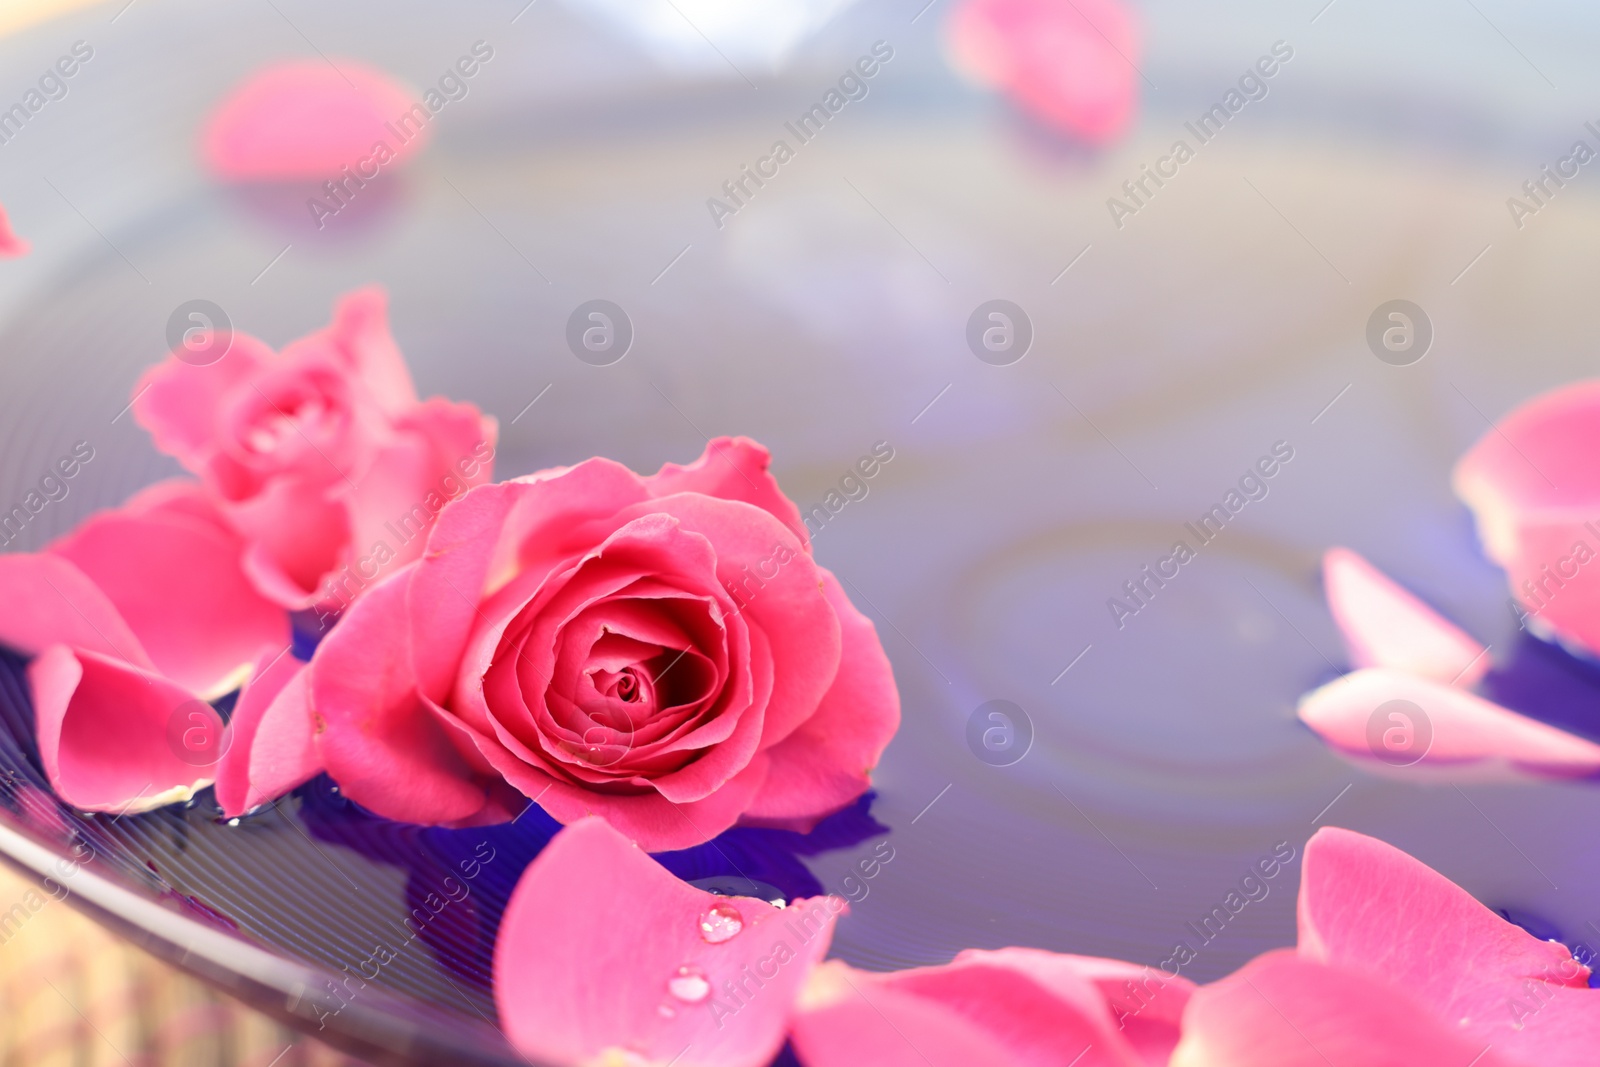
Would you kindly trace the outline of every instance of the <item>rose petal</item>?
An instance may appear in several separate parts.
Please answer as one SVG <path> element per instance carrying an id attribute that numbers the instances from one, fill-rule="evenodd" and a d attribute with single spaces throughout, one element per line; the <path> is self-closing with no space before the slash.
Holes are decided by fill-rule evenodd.
<path id="1" fill-rule="evenodd" d="M 341 571 L 350 544 L 349 511 L 330 488 L 319 479 L 284 476 L 270 480 L 258 493 L 242 503 L 226 505 L 226 514 L 247 540 L 242 566 L 261 593 L 286 608 L 302 610 L 332 599 L 342 590 L 350 601 L 364 584 L 348 570 Z"/>
<path id="2" fill-rule="evenodd" d="M 1078 1067 L 1132 1067 L 1143 1063 L 1118 1032 L 1115 1019 L 1097 989 L 1086 979 L 1060 971 L 1042 981 L 1037 964 L 999 953 L 970 954 L 948 965 L 880 974 L 857 971 L 835 959 L 817 968 L 801 998 L 791 1029 L 795 1047 L 806 1067 L 847 1067 L 869 1063 L 877 1067 L 971 1067 L 1072 1064 Z"/>
<path id="3" fill-rule="evenodd" d="M 978 83 L 1002 88 L 1023 110 L 1056 129 L 1094 143 L 1105 143 L 1121 133 L 1130 121 L 1136 104 L 1140 35 L 1132 12 L 1117 0 L 971 0 L 953 9 L 946 35 L 955 65 Z"/>
<path id="4" fill-rule="evenodd" d="M 18 237 L 13 231 L 4 207 L 0 204 L 0 258 L 11 258 L 23 256 L 30 250 L 29 242 Z"/>
<path id="5" fill-rule="evenodd" d="M 265 656 L 240 694 L 230 720 L 231 743 L 217 770 L 216 795 L 225 815 L 235 818 L 298 787 L 322 771 L 322 759 L 315 742 L 314 724 L 309 702 L 309 674 L 305 664 L 285 653 L 270 660 Z"/>
<path id="6" fill-rule="evenodd" d="M 398 419 L 410 415 L 419 402 L 408 366 L 392 335 L 388 318 L 388 298 L 386 290 L 380 286 L 368 286 L 343 295 L 335 305 L 332 324 L 285 348 L 282 358 L 290 362 L 306 351 L 331 351 L 350 374 L 387 414 Z M 428 402 L 451 407 L 446 401 L 436 400 Z"/>
<path id="7" fill-rule="evenodd" d="M 277 358 L 267 344 L 245 334 L 234 331 L 228 351 L 217 361 L 201 367 L 173 357 L 148 369 L 134 387 L 132 411 L 136 421 L 151 435 L 157 449 L 178 459 L 188 469 L 203 476 L 212 474 L 217 455 L 217 420 L 229 395 Z"/>
<path id="8" fill-rule="evenodd" d="M 485 792 L 447 735 L 418 697 L 409 655 L 405 602 L 414 564 L 373 587 L 319 645 L 311 663 L 311 705 L 323 724 L 317 744 L 328 772 L 350 799 L 378 814 L 396 820 L 434 825 L 470 817 L 485 805 Z"/>
<path id="9" fill-rule="evenodd" d="M 51 645 L 63 644 L 123 660 L 135 666 L 154 670 L 154 666 L 140 641 L 103 591 L 69 560 L 48 554 L 0 554 L 0 602 L 6 606 L 0 613 L 0 643 L 24 654 L 35 655 Z"/>
<path id="10" fill-rule="evenodd" d="M 1179 1039 L 1182 1015 L 1196 985 L 1180 975 L 1169 976 L 1154 968 L 1120 960 L 1060 954 L 1037 949 L 1014 947 L 991 951 L 971 949 L 958 954 L 954 963 L 975 962 L 1017 969 L 1092 1017 L 1101 1002 L 1110 1009 L 1118 1030 L 1138 1058 L 1152 1067 L 1165 1067 Z"/>
<path id="11" fill-rule="evenodd" d="M 342 168 L 369 156 L 376 141 L 387 145 L 399 163 L 413 155 L 426 142 L 431 126 L 424 118 L 419 132 L 406 141 L 391 133 L 387 123 L 400 121 L 416 103 L 411 93 L 384 73 L 342 57 L 335 66 L 322 60 L 282 62 L 260 69 L 234 88 L 212 114 L 202 138 L 204 162 L 217 177 L 232 181 L 338 178 Z"/>
<path id="12" fill-rule="evenodd" d="M 680 1067 L 765 1067 L 781 1046 L 790 1005 L 831 939 L 833 920 L 846 906 L 834 897 L 793 902 L 783 910 L 756 899 L 717 897 L 679 881 L 601 819 L 584 819 L 563 830 L 527 869 L 507 905 L 495 950 L 495 992 L 501 1025 L 517 1049 L 530 1059 L 552 1063 L 673 1062 Z M 701 919 L 712 905 L 738 909 L 744 929 L 729 939 L 709 944 L 701 932 Z M 692 979 L 677 985 L 681 998 L 668 990 L 675 978 Z M 692 980 L 702 976 L 707 984 L 703 998 Z"/>
<path id="13" fill-rule="evenodd" d="M 721 499 L 741 501 L 761 508 L 780 520 L 810 552 L 809 536 L 797 506 L 782 491 L 770 471 L 771 455 L 766 448 L 748 438 L 719 437 L 708 442 L 703 455 L 690 465 L 664 464 L 658 473 L 642 479 L 651 497 L 663 497 L 686 492 L 694 492 Z"/>
<path id="14" fill-rule="evenodd" d="M 470 635 L 478 627 L 478 603 L 521 572 L 533 579 L 574 554 L 588 549 L 621 524 L 612 521 L 618 509 L 645 497 L 638 477 L 617 463 L 597 459 L 569 468 L 546 471 L 521 479 L 479 487 L 444 508 L 429 536 L 427 549 L 412 583 L 411 608 L 418 689 L 437 702 L 446 699 Z M 594 537 L 596 524 L 605 528 Z"/>
<path id="15" fill-rule="evenodd" d="M 1600 548 L 1600 534 L 1592 520 L 1600 507 L 1600 470 L 1588 460 L 1600 439 L 1600 380 L 1572 384 L 1530 400 L 1503 418 L 1456 465 L 1453 481 L 1457 494 L 1472 508 L 1487 555 L 1507 570 L 1512 593 L 1530 613 L 1529 628 L 1600 654 L 1600 567 L 1591 565 Z"/>
<path id="16" fill-rule="evenodd" d="M 552 818 L 569 825 L 590 815 L 599 815 L 650 852 L 674 851 L 705 843 L 733 826 L 761 788 L 768 772 L 768 761 L 764 753 L 757 753 L 745 768 L 704 799 L 689 803 L 673 803 L 651 789 L 632 794 L 603 792 L 586 789 L 536 769 L 536 756 L 513 742 L 501 745 L 477 735 L 482 753 L 507 782 L 538 803 Z"/>
<path id="17" fill-rule="evenodd" d="M 354 577 L 371 582 L 373 573 L 386 574 L 422 555 L 426 534 L 445 504 L 491 479 L 493 447 L 497 432 L 495 420 L 480 415 L 476 407 L 433 398 L 401 418 L 389 439 L 376 452 L 370 465 L 355 488 L 340 494 L 349 512 L 349 540 L 358 554 Z M 380 544 L 388 551 L 373 551 Z"/>
<path id="18" fill-rule="evenodd" d="M 170 508 L 145 511 L 122 509 L 97 513 L 45 551 L 74 565 L 102 591 L 136 635 L 156 667 L 177 684 L 210 699 L 235 689 L 243 672 L 267 647 L 274 653 L 290 643 L 287 613 L 254 592 L 239 563 L 242 546 L 237 537 L 224 533 L 216 522 L 200 520 Z"/>
<path id="19" fill-rule="evenodd" d="M 173 741 L 174 719 L 179 737 L 191 722 L 209 728 L 219 737 L 224 727 L 214 708 L 157 674 L 138 669 L 121 660 L 56 644 L 43 650 L 28 666 L 41 760 L 55 793 L 81 810 L 138 813 L 187 799 L 214 779 L 216 763 L 197 765 L 181 758 Z"/>
<path id="20" fill-rule="evenodd" d="M 1484 647 L 1351 550 L 1335 547 L 1324 554 L 1324 579 L 1329 605 L 1356 668 L 1383 667 L 1406 671 L 1441 683 L 1472 687 L 1491 665 Z"/>
<path id="21" fill-rule="evenodd" d="M 819 568 L 825 594 L 841 625 L 841 659 L 838 674 L 814 715 L 784 740 L 766 750 L 772 766 L 761 794 L 753 801 L 744 821 L 807 832 L 823 817 L 851 802 L 870 786 L 869 774 L 900 725 L 900 700 L 892 669 L 872 622 L 854 607 L 831 572 Z"/>
<path id="22" fill-rule="evenodd" d="M 1587 989 L 1588 972 L 1560 943 L 1542 941 L 1494 914 L 1447 878 L 1387 843 L 1342 829 L 1324 827 L 1306 845 L 1299 905 L 1299 955 L 1391 984 L 1480 1047 L 1489 1044 L 1519 1061 L 1547 1064 L 1592 1062 L 1592 1051 L 1571 1059 L 1580 1039 L 1587 1051 L 1600 1039 L 1600 990 Z M 1517 1002 L 1524 1002 L 1541 1017 L 1527 1022 L 1514 1011 Z M 1439 966 L 1442 947 L 1448 946 L 1451 966 Z"/>
<path id="23" fill-rule="evenodd" d="M 762 745 L 768 748 L 788 736 L 813 714 L 838 673 L 841 649 L 840 622 L 822 591 L 820 571 L 791 532 L 770 514 L 748 504 L 687 493 L 657 499 L 623 509 L 618 518 L 625 521 L 646 513 L 663 513 L 677 518 L 686 530 L 704 535 L 717 549 L 717 579 L 728 589 L 751 628 L 760 630 L 771 646 L 771 659 L 776 673 L 763 724 Z"/>
<path id="24" fill-rule="evenodd" d="M 1200 988 L 1191 999 L 1183 1020 L 1183 1037 L 1171 1060 L 1171 1067 L 1416 1067 L 1422 1063 L 1478 1067 L 1512 1067 L 1525 1061 L 1508 1061 L 1493 1047 L 1427 1011 L 1405 988 L 1295 956 L 1291 949 L 1266 954 L 1222 981 Z M 1437 955 L 1431 962 L 1438 973 L 1459 974 L 1457 966 L 1439 967 Z"/>
<path id="25" fill-rule="evenodd" d="M 1509 768 L 1541 776 L 1574 777 L 1600 771 L 1600 746 L 1547 724 L 1523 716 L 1463 690 L 1397 671 L 1373 668 L 1348 674 L 1302 697 L 1298 711 L 1300 718 L 1326 741 L 1347 754 L 1406 766 L 1447 767 L 1477 764 L 1479 773 L 1505 773 Z M 1420 718 L 1411 707 L 1379 711 L 1395 700 L 1407 701 L 1422 712 Z"/>

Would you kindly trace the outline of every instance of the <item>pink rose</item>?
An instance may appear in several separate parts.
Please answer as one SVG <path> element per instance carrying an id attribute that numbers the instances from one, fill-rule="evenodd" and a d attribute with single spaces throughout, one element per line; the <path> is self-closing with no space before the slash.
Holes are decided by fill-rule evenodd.
<path id="1" fill-rule="evenodd" d="M 474 407 L 437 398 L 419 403 L 408 371 L 388 329 L 385 294 L 366 288 L 340 300 L 332 325 L 275 353 L 258 340 L 236 333 L 220 358 L 180 351 L 147 373 L 135 391 L 134 413 L 161 450 L 177 458 L 217 496 L 226 519 L 245 539 L 243 567 L 261 594 L 286 607 L 340 611 L 380 577 L 421 554 L 426 532 L 445 503 L 490 478 L 496 425 Z M 199 340 L 225 346 L 215 335 L 201 334 Z"/>
<path id="2" fill-rule="evenodd" d="M 164 482 L 143 491 L 122 508 L 99 513 L 40 553 L 0 555 L 0 643 L 34 657 L 28 668 L 41 760 L 56 794 L 78 809 L 137 812 L 186 798 L 215 779 L 225 742 L 220 718 L 207 702 L 240 687 L 257 661 L 287 649 L 290 633 L 286 612 L 257 594 L 240 568 L 241 542 L 202 490 L 189 482 Z"/>
<path id="3" fill-rule="evenodd" d="M 1527 402 L 1503 418 L 1460 459 L 1453 474 L 1456 493 L 1472 508 L 1487 555 L 1508 572 L 1512 595 L 1527 613 L 1523 623 L 1539 635 L 1567 643 L 1600 656 L 1600 566 L 1594 562 L 1600 548 L 1600 467 L 1595 464 L 1593 446 L 1600 442 L 1600 380 L 1568 385 Z"/>
<path id="4" fill-rule="evenodd" d="M 0 205 L 0 258 L 11 258 L 23 256 L 29 251 L 30 246 L 28 242 L 16 236 L 11 227 L 3 205 Z"/>
<path id="5" fill-rule="evenodd" d="M 705 842 L 738 821 L 804 828 L 859 796 L 899 720 L 899 701 L 890 666 L 871 623 L 852 606 L 831 574 L 815 565 L 799 512 L 768 473 L 769 453 L 743 438 L 713 440 L 697 463 L 642 477 L 604 458 L 474 490 L 442 511 L 423 558 L 369 592 L 322 644 L 313 660 L 312 703 L 324 725 L 318 741 L 329 771 L 353 800 L 382 815 L 416 823 L 456 824 L 508 817 L 523 805 L 510 786 L 567 824 L 595 812 L 652 852 Z"/>

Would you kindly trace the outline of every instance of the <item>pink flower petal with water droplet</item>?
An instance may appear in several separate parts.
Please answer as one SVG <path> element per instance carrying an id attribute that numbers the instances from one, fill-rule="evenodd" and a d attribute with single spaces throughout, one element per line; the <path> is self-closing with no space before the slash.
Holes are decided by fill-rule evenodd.
<path id="1" fill-rule="evenodd" d="M 1022 110 L 1059 131 L 1099 144 L 1112 140 L 1129 125 L 1136 103 L 1140 36 L 1134 14 L 1119 0 L 968 0 L 953 10 L 947 26 L 947 42 L 955 65 L 975 81 L 1002 89 Z"/>
<path id="2" fill-rule="evenodd" d="M 791 1026 L 794 1043 L 806 1067 L 848 1067 L 865 1062 L 881 1067 L 981 1067 L 1021 1064 L 1075 1064 L 1081 1067 L 1153 1067 L 1165 1064 L 1178 1036 L 1177 1022 L 1194 987 L 1188 980 L 1119 961 L 1062 955 L 1031 949 L 962 952 L 951 964 L 882 974 L 857 971 L 840 961 L 830 961 L 814 971 Z"/>
<path id="3" fill-rule="evenodd" d="M 413 93 L 384 73 L 347 59 L 319 60 L 283 62 L 263 68 L 235 87 L 213 112 L 202 136 L 202 154 L 207 167 L 220 179 L 235 181 L 302 179 L 329 180 L 339 178 L 341 169 L 371 157 L 376 143 L 385 143 L 395 159 L 386 166 L 395 167 L 416 153 L 429 138 L 431 116 Z M 401 128 L 400 122 L 415 106 L 427 117 Z"/>
<path id="4" fill-rule="evenodd" d="M 17 236 L 12 229 L 4 207 L 0 204 L 0 258 L 11 258 L 23 256 L 30 250 L 30 243 Z"/>
<path id="5" fill-rule="evenodd" d="M 1401 587 L 1356 553 L 1346 548 L 1332 548 L 1323 556 L 1324 580 L 1329 606 L 1356 667 L 1378 667 L 1398 669 L 1443 683 L 1470 687 L 1478 681 L 1491 664 L 1484 647 L 1412 594 Z"/>
<path id="6" fill-rule="evenodd" d="M 1587 988 L 1589 972 L 1561 944 L 1540 940 L 1491 912 L 1459 886 L 1409 855 L 1381 841 L 1343 829 L 1321 829 L 1306 846 L 1299 903 L 1299 956 L 1387 983 L 1431 1012 L 1435 1018 L 1476 1042 L 1475 1051 L 1489 1044 L 1514 1063 L 1592 1064 L 1594 1044 L 1600 1040 L 1600 991 Z M 1515 1008 L 1520 1002 L 1528 1009 L 1519 1021 Z"/>
<path id="7" fill-rule="evenodd" d="M 1465 691 L 1399 671 L 1372 668 L 1348 674 L 1302 697 L 1298 716 L 1332 746 L 1349 755 L 1371 760 L 1393 754 L 1386 762 L 1407 766 L 1465 769 L 1471 766 L 1478 772 L 1474 777 L 1488 777 L 1514 770 L 1539 776 L 1578 777 L 1600 770 L 1600 745 L 1524 716 Z M 1423 713 L 1418 721 L 1414 712 L 1401 708 L 1404 719 L 1391 720 L 1378 709 L 1394 700 L 1408 701 Z M 1374 747 L 1391 727 L 1410 732 L 1387 748 Z M 1380 726 L 1372 726 L 1376 714 Z"/>
<path id="8" fill-rule="evenodd" d="M 826 953 L 835 917 L 846 909 L 845 901 L 827 897 L 795 902 L 783 910 L 753 898 L 719 898 L 678 880 L 603 820 L 592 816 L 564 829 L 525 872 L 507 906 L 495 952 L 495 992 L 501 1026 L 521 1053 L 536 1061 L 557 1064 L 606 1063 L 608 1053 L 622 1063 L 624 1049 L 653 1064 L 675 1063 L 677 1067 L 765 1067 L 781 1047 L 790 1010 L 812 967 Z M 698 924 L 710 904 L 732 902 L 745 918 L 743 932 L 719 944 L 706 944 Z M 666 984 L 686 966 L 703 970 L 712 988 L 699 1004 L 673 999 Z"/>
<path id="9" fill-rule="evenodd" d="M 1456 466 L 1453 479 L 1456 492 L 1474 511 L 1481 538 L 1488 556 L 1507 570 L 1512 594 L 1530 614 L 1528 628 L 1600 654 L 1600 522 L 1600 466 L 1592 459 L 1600 445 L 1600 380 L 1572 384 L 1535 398 L 1512 411 L 1466 453 Z"/>

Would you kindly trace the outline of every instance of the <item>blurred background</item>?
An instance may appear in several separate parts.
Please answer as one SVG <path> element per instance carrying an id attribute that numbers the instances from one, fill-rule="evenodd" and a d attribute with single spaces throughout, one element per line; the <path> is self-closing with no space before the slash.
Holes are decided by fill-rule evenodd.
<path id="1" fill-rule="evenodd" d="M 1594 372 L 1592 292 L 1600 230 L 1595 165 L 1555 185 L 1544 176 L 1581 141 L 1600 151 L 1600 9 L 1568 0 L 1232 0 L 1226 3 L 939 0 L 490 0 L 311 3 L 307 0 L 0 0 L 0 110 L 83 41 L 94 56 L 0 148 L 0 198 L 32 255 L 0 263 L 0 507 L 7 507 L 79 440 L 97 457 L 9 548 L 28 551 L 175 469 L 125 414 L 138 374 L 166 354 L 168 321 L 189 300 L 213 301 L 237 328 L 279 346 L 324 323 L 338 294 L 374 281 L 390 290 L 394 331 L 423 392 L 476 403 L 500 419 L 499 477 L 606 454 L 642 471 L 695 458 L 710 435 L 749 434 L 771 447 L 782 486 L 807 510 L 881 441 L 895 456 L 816 536 L 816 552 L 880 629 L 903 693 L 906 725 L 880 765 L 868 829 L 795 861 L 827 889 L 885 832 L 896 852 L 836 934 L 836 954 L 868 968 L 944 961 L 962 947 L 1019 944 L 1158 964 L 1262 857 L 1331 823 L 1383 837 L 1498 906 L 1571 940 L 1594 934 L 1600 855 L 1585 846 L 1600 794 L 1585 783 L 1454 787 L 1379 776 L 1337 758 L 1293 716 L 1297 696 L 1347 667 L 1317 579 L 1323 549 L 1350 545 L 1486 642 L 1502 666 L 1530 652 L 1448 479 L 1454 459 L 1520 400 Z M 253 71 L 286 59 L 368 66 L 423 94 L 481 42 L 493 55 L 432 120 L 430 144 L 324 219 L 307 207 L 323 183 L 220 179 L 198 147 L 209 115 Z M 336 971 L 334 930 L 403 913 L 407 881 L 391 856 L 319 835 L 298 807 L 246 829 L 279 850 L 273 870 L 246 867 L 235 839 L 199 812 L 150 823 L 117 845 L 130 871 L 161 855 L 161 877 L 268 951 Z M 287 1055 L 287 1032 L 136 956 L 118 976 L 57 990 L 60 1034 L 113 1012 L 155 1020 L 117 1053 L 169 1063 L 155 1029 L 197 1005 L 241 1063 Z M 1230 525 L 1131 617 L 1107 606 L 1272 450 L 1292 456 Z M 460 1026 L 465 1057 L 495 1062 L 487 994 L 433 948 L 394 977 L 396 1004 L 427 1003 Z M 1296 865 L 1184 971 L 1206 981 L 1293 937 Z M 1422 309 L 1432 341 L 1401 366 L 1368 346 L 1368 320 L 1394 299 Z M 619 307 L 633 337 L 621 356 L 601 361 L 568 345 L 569 321 L 594 299 Z M 87 921 L 51 904 L 49 944 L 82 959 L 123 959 Z M 1596 737 L 1600 688 L 1581 676 L 1563 723 Z M 774 174 L 728 191 L 782 139 L 793 151 Z M 3 977 L 7 1026 L 43 993 Z M 0 974 L 26 973 L 36 957 L 5 941 Z M 831 117 L 808 138 L 790 128 L 820 103 Z M 980 740 L 998 710 L 1011 734 L 999 751 Z M 170 959 L 179 934 L 140 942 Z"/>

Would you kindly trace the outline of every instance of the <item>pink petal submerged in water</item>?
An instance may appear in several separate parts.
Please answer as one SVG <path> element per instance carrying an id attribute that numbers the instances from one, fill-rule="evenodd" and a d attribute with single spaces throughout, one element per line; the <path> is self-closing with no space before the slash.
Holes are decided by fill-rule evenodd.
<path id="1" fill-rule="evenodd" d="M 30 244 L 25 240 L 16 236 L 12 229 L 4 207 L 0 204 L 0 258 L 11 258 L 23 256 L 30 250 Z"/>
<path id="2" fill-rule="evenodd" d="M 1512 595 L 1528 614 L 1527 627 L 1600 656 L 1600 551 L 1600 465 L 1593 460 L 1600 443 L 1600 380 L 1572 384 L 1535 398 L 1512 411 L 1470 449 L 1454 469 L 1455 492 L 1473 509 L 1487 555 L 1508 571 Z"/>
<path id="3" fill-rule="evenodd" d="M 1541 776 L 1576 777 L 1600 771 L 1600 746 L 1550 725 L 1531 719 L 1463 690 L 1400 671 L 1374 668 L 1348 674 L 1302 697 L 1298 716 L 1328 743 L 1347 754 L 1402 767 L 1414 766 L 1464 768 L 1472 765 L 1482 772 L 1518 771 Z"/>
<path id="4" fill-rule="evenodd" d="M 256 181 L 339 178 L 341 169 L 372 157 L 377 144 L 387 145 L 386 166 L 402 162 L 420 150 L 429 135 L 426 117 L 409 125 L 402 122 L 417 106 L 428 112 L 406 88 L 384 73 L 345 59 L 333 61 L 313 60 L 276 63 L 254 73 L 231 91 L 210 117 L 202 136 L 203 161 L 218 178 L 234 181 Z"/>
<path id="5" fill-rule="evenodd" d="M 1406 1067 L 1426 1063 L 1508 1067 L 1572 1067 L 1593 1062 L 1593 1049 L 1600 1038 L 1600 991 L 1587 988 L 1588 971 L 1559 943 L 1541 941 L 1497 916 L 1448 879 L 1392 846 L 1345 829 L 1319 830 L 1306 847 L 1299 907 L 1299 949 L 1268 953 L 1226 979 L 1197 991 L 1185 1013 L 1183 1038 L 1171 1061 L 1172 1067 Z"/>
<path id="6" fill-rule="evenodd" d="M 1324 556 L 1324 580 L 1330 609 L 1356 667 L 1393 668 L 1446 684 L 1474 685 L 1491 663 L 1484 647 L 1350 549 L 1332 548 Z"/>
<path id="7" fill-rule="evenodd" d="M 1139 1067 L 1165 1064 L 1178 1038 L 1178 1022 L 1194 987 L 1187 979 L 1121 961 L 1062 955 L 1034 949 L 1010 948 L 996 951 L 968 950 L 947 965 L 880 974 L 858 971 L 835 959 L 818 968 L 801 998 L 791 1032 L 795 1046 L 806 1067 L 846 1067 L 866 1063 L 884 1067 L 996 1067 L 1017 1064 L 1076 1064 L 1080 1067 Z"/>
<path id="8" fill-rule="evenodd" d="M 790 1009 L 812 968 L 828 949 L 835 917 L 846 909 L 844 901 L 828 897 L 792 902 L 783 910 L 756 898 L 714 896 L 678 880 L 603 820 L 592 816 L 564 829 L 526 871 L 508 903 L 495 951 L 495 992 L 501 1026 L 520 1052 L 534 1061 L 554 1064 L 675 1065 L 679 1067 L 764 1067 L 780 1049 Z"/>
<path id="9" fill-rule="evenodd" d="M 1140 37 L 1134 14 L 1119 0 L 967 0 L 954 10 L 948 25 L 948 42 L 954 63 L 978 83 L 1001 89 L 1025 112 L 1058 130 L 1094 143 L 1105 143 L 1120 134 L 1130 122 L 1136 102 Z"/>

